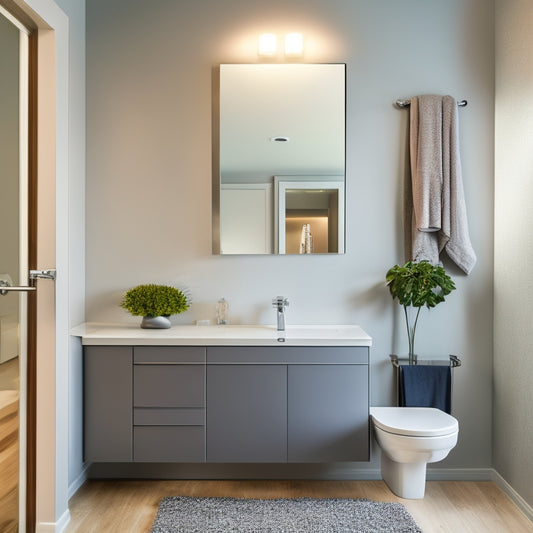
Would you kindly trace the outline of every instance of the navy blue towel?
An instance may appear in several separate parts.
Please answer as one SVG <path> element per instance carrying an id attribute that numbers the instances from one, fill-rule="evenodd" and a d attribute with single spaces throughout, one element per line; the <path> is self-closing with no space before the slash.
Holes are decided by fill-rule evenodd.
<path id="1" fill-rule="evenodd" d="M 435 407 L 449 414 L 451 413 L 451 370 L 450 366 L 427 365 L 400 365 L 399 370 L 399 402 L 401 407 Z"/>

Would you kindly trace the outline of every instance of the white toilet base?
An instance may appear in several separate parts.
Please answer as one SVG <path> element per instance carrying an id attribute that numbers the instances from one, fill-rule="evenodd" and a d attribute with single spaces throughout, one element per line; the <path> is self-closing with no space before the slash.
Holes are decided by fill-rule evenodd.
<path id="1" fill-rule="evenodd" d="M 388 457 L 386 453 L 382 451 L 381 458 L 381 470 L 382 478 L 393 493 L 402 498 L 409 499 L 422 499 L 425 493 L 426 471 L 426 462 L 404 463 L 395 462 Z"/>

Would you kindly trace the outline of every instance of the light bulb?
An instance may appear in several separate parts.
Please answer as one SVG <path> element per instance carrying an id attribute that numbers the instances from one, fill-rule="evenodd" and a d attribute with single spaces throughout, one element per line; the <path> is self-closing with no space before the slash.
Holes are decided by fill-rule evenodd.
<path id="1" fill-rule="evenodd" d="M 288 33 L 285 38 L 285 55 L 293 57 L 301 56 L 303 53 L 303 39 L 302 34 L 298 33 Z"/>
<path id="2" fill-rule="evenodd" d="M 258 52 L 260 56 L 270 57 L 275 55 L 277 51 L 277 39 L 275 34 L 269 33 L 264 33 L 259 38 L 259 43 Z"/>

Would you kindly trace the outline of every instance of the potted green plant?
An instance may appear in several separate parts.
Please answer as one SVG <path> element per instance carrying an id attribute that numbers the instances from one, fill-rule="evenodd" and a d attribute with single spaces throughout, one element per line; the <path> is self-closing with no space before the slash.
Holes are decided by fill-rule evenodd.
<path id="1" fill-rule="evenodd" d="M 158 328 L 169 328 L 171 324 L 168 318 L 171 315 L 182 313 L 190 307 L 189 297 L 181 290 L 171 286 L 151 284 L 137 286 L 127 291 L 120 305 L 134 316 L 143 316 L 141 327 L 149 329 Z"/>
<path id="2" fill-rule="evenodd" d="M 445 297 L 455 289 L 455 285 L 452 279 L 446 273 L 442 266 L 436 266 L 426 261 L 416 262 L 409 261 L 402 266 L 395 265 L 386 273 L 386 281 L 393 299 L 397 298 L 404 309 L 409 345 L 409 364 L 414 364 L 416 358 L 414 348 L 416 328 L 421 308 L 425 306 L 430 309 L 445 301 Z M 413 308 L 417 310 L 413 317 L 412 312 Z"/>

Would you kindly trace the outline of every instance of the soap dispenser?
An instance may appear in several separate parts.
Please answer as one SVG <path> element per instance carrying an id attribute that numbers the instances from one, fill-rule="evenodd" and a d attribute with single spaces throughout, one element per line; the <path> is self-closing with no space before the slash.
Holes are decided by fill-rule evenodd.
<path id="1" fill-rule="evenodd" d="M 229 305 L 224 297 L 217 302 L 216 307 L 216 317 L 217 325 L 222 325 L 227 324 L 228 318 L 228 311 Z"/>

